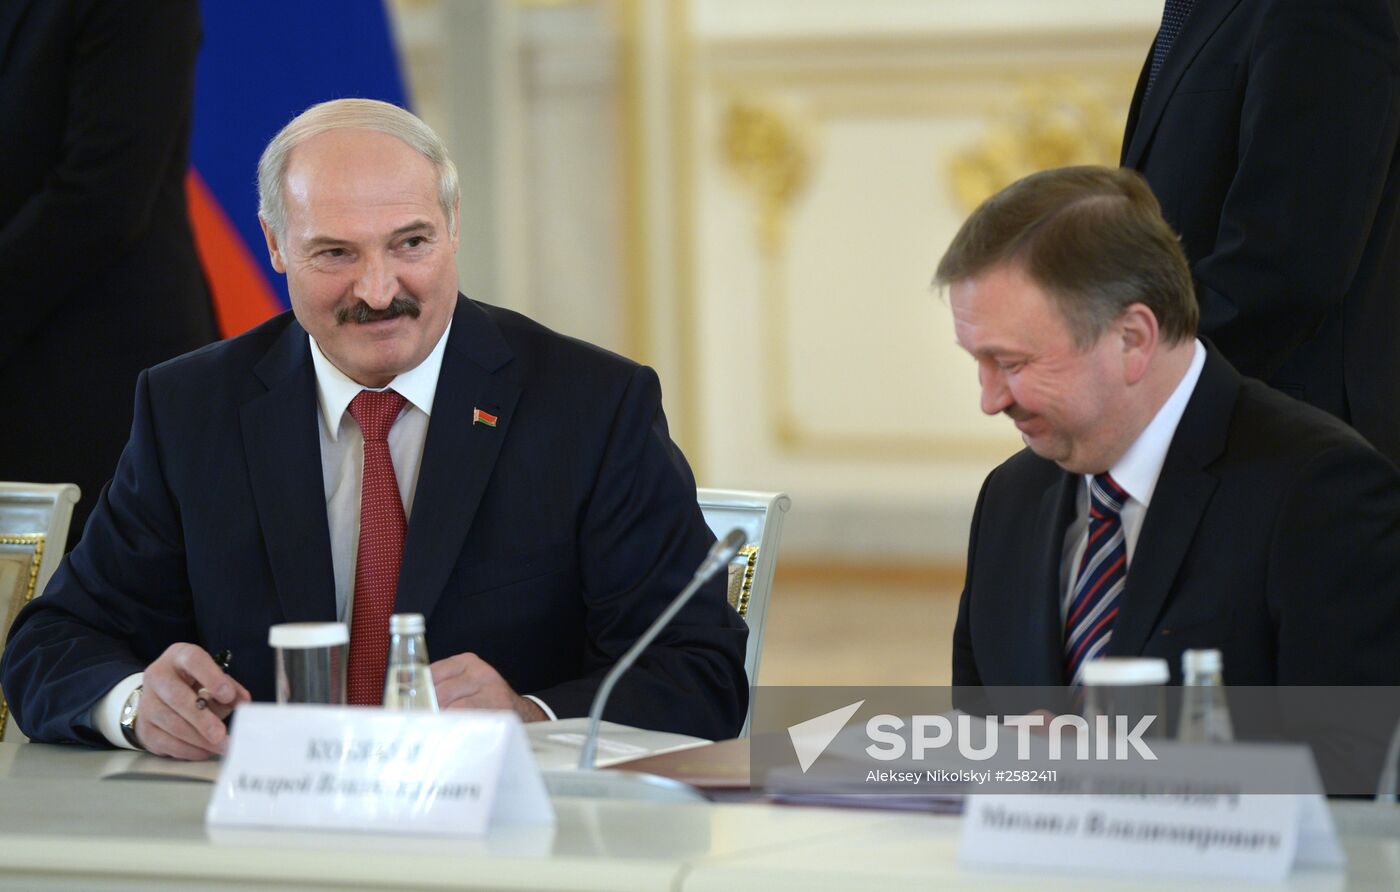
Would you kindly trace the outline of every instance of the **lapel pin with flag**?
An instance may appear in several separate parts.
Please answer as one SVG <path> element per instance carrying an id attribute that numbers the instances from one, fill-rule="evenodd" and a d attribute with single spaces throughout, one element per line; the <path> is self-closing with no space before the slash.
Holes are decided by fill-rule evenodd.
<path id="1" fill-rule="evenodd" d="M 490 427 L 495 428 L 498 422 L 498 417 L 479 408 L 473 408 L 472 421 L 473 425 L 480 424 Z"/>

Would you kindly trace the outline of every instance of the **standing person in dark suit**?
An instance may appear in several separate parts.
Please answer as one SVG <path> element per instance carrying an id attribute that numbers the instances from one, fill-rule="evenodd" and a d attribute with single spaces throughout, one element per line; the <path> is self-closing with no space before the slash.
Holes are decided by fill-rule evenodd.
<path id="1" fill-rule="evenodd" d="M 0 6 L 0 319 L 0 416 L 7 432 L 0 439 L 0 479 L 78 483 L 83 493 L 73 517 L 73 540 L 115 467 L 132 420 L 130 394 L 140 370 L 216 338 L 212 308 L 187 219 L 185 189 L 195 58 L 200 39 L 200 17 L 196 0 L 8 0 Z"/>
<path id="2" fill-rule="evenodd" d="M 1201 330 L 1237 369 L 1349 422 L 1390 460 L 1400 463 L 1400 227 L 1400 0 L 1167 0 L 1163 24 L 1140 76 L 1129 114 L 1121 163 L 1142 172 L 1160 201 L 1167 223 L 1180 234 L 1192 269 L 1201 309 Z"/>
<path id="3" fill-rule="evenodd" d="M 138 380 L 132 437 L 81 541 L 14 624 L 0 673 L 19 727 L 33 739 L 136 746 L 182 758 L 206 758 L 227 744 L 222 718 L 239 702 L 275 695 L 268 627 L 281 622 L 342 620 L 350 625 L 349 702 L 376 705 L 383 689 L 390 612 L 424 613 L 437 697 L 444 708 L 514 709 L 525 720 L 585 715 L 602 678 L 688 581 L 714 540 L 697 505 L 693 475 L 668 433 L 654 371 L 456 293 L 458 188 L 455 168 L 435 133 L 410 113 L 380 101 L 339 99 L 304 111 L 271 141 L 258 166 L 260 213 L 274 267 L 286 274 L 294 309 L 247 333 L 154 367 Z M 694 596 L 615 687 L 606 717 L 629 724 L 714 738 L 737 734 L 746 711 L 745 625 L 726 601 L 723 579 L 715 579 Z M 227 649 L 237 655 L 233 678 L 215 664 L 209 653 Z M 200 687 L 214 692 L 208 711 L 195 702 Z"/>
<path id="4" fill-rule="evenodd" d="M 1099 655 L 1165 657 L 1178 684 L 1183 650 L 1215 647 L 1223 652 L 1225 682 L 1234 685 L 1400 684 L 1400 471 L 1337 419 L 1238 374 L 1221 353 L 1196 338 L 1197 308 L 1187 261 L 1141 175 L 1128 170 L 1089 167 L 1052 170 L 1028 176 L 989 199 L 964 224 L 938 266 L 937 282 L 948 287 L 958 341 L 977 361 L 984 413 L 1008 415 L 1028 446 L 987 476 L 972 523 L 966 580 L 954 634 L 954 685 L 1063 685 L 1077 683 L 1084 663 Z"/>

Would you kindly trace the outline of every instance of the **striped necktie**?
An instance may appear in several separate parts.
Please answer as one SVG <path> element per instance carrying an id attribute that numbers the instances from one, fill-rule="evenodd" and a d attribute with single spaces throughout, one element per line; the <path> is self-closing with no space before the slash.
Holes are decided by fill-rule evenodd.
<path id="1" fill-rule="evenodd" d="M 1079 686 L 1082 667 L 1087 661 L 1099 656 L 1109 641 L 1118 609 L 1117 603 L 1125 584 L 1127 572 L 1127 554 L 1121 511 L 1129 495 L 1105 472 L 1094 477 L 1090 489 L 1088 537 L 1065 622 L 1066 675 L 1072 685 Z"/>
<path id="2" fill-rule="evenodd" d="M 1153 47 L 1148 85 L 1144 97 L 1150 94 L 1162 66 L 1177 38 L 1194 5 L 1194 0 L 1166 0 L 1162 22 Z"/>

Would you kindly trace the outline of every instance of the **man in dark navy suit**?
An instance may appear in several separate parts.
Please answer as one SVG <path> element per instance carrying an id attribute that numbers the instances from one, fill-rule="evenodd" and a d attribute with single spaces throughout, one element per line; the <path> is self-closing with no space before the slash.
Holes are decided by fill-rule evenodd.
<path id="1" fill-rule="evenodd" d="M 207 758 L 227 745 L 222 719 L 238 702 L 274 696 L 268 626 L 280 622 L 341 620 L 350 624 L 350 702 L 377 703 L 382 689 L 389 612 L 424 613 L 438 701 L 445 707 L 513 708 L 526 720 L 585 714 L 602 676 L 683 586 L 713 540 L 696 504 L 693 476 L 668 434 L 653 371 L 547 329 L 517 314 L 469 300 L 456 293 L 457 175 L 437 136 L 412 114 L 381 102 L 340 100 L 309 108 L 272 140 L 259 163 L 260 214 L 274 266 L 287 275 L 293 310 L 244 335 L 150 369 L 138 381 L 133 435 L 88 531 L 42 595 L 18 617 L 4 653 L 3 684 L 20 727 L 34 739 L 136 746 L 181 758 Z M 617 686 L 607 718 L 634 725 L 719 738 L 737 733 L 746 710 L 745 629 L 717 580 L 697 595 Z M 222 649 L 236 655 L 228 674 L 209 655 Z M 200 687 L 212 692 L 209 710 L 195 702 Z"/>
<path id="2" fill-rule="evenodd" d="M 1195 279 L 1201 310 L 1200 330 L 1238 370 L 1349 422 L 1383 454 L 1400 464 L 1400 182 L 1400 0 L 1166 0 L 1162 26 L 1144 65 L 1129 112 L 1121 163 L 1142 172 L 1161 203 L 1166 222 L 1179 233 Z"/>
<path id="3" fill-rule="evenodd" d="M 1223 651 L 1225 681 L 1232 685 L 1395 685 L 1400 678 L 1400 472 L 1351 429 L 1331 416 L 1238 374 L 1214 347 L 1196 339 L 1197 311 L 1188 264 L 1145 181 L 1133 170 L 1068 167 L 1031 175 L 990 198 L 964 224 L 939 265 L 937 280 L 948 288 L 958 342 L 977 361 L 984 413 L 1008 415 L 1028 447 L 998 466 L 984 482 L 972 524 L 966 580 L 954 634 L 953 683 L 959 686 L 1062 686 L 1079 682 L 1084 664 L 1101 655 L 1162 657 L 1179 684 L 1183 650 L 1210 647 Z"/>

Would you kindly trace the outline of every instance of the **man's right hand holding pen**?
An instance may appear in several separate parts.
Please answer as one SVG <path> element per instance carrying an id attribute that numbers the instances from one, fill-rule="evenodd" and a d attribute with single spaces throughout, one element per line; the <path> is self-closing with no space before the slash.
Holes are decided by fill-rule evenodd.
<path id="1" fill-rule="evenodd" d="M 227 744 L 227 729 L 224 721 L 238 703 L 252 701 L 249 692 L 226 672 L 205 650 L 191 643 L 176 643 L 145 669 L 134 732 L 140 745 L 150 753 L 189 760 L 203 760 L 223 753 Z"/>

